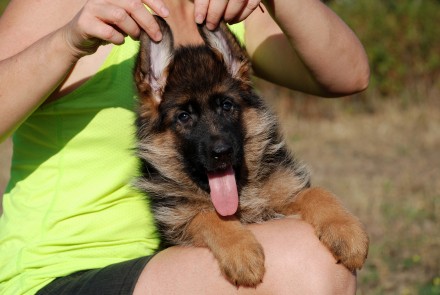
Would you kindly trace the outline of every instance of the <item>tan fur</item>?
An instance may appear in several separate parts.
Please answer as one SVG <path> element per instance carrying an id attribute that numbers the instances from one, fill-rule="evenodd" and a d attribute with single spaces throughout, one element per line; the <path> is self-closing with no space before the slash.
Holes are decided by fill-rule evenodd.
<path id="1" fill-rule="evenodd" d="M 261 246 L 251 232 L 243 226 L 239 220 L 235 217 L 221 217 L 213 211 L 202 212 L 196 215 L 188 227 L 188 233 L 191 235 L 193 243 L 197 246 L 208 247 L 218 261 L 222 272 L 236 285 L 254 286 L 261 282 L 263 276 L 265 271 L 264 264 L 264 253 Z"/>
<path id="2" fill-rule="evenodd" d="M 365 232 L 360 221 L 345 209 L 337 198 L 329 192 L 321 188 L 310 188 L 303 191 L 295 197 L 294 201 L 292 202 L 282 210 L 286 215 L 294 214 L 298 214 L 307 222 L 313 226 L 318 237 L 324 245 L 328 247 L 338 261 L 351 270 L 360 269 L 364 263 L 368 253 L 369 238 Z"/>

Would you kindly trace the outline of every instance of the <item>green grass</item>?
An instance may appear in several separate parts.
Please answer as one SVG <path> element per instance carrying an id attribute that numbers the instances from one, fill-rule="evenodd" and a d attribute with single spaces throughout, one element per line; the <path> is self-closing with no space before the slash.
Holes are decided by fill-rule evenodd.
<path id="1" fill-rule="evenodd" d="M 7 4 L 9 1 L 4 0 L 0 0 L 0 16 L 1 14 L 5 8 Z"/>
<path id="2" fill-rule="evenodd" d="M 369 58 L 372 72 L 370 94 L 388 98 L 398 98 L 404 101 L 422 100 L 429 95 L 432 88 L 440 88 L 440 35 L 440 27 L 438 23 L 440 16 L 440 1 L 436 0 L 336 0 L 331 2 L 331 7 L 345 20 L 358 35 L 365 47 Z"/>

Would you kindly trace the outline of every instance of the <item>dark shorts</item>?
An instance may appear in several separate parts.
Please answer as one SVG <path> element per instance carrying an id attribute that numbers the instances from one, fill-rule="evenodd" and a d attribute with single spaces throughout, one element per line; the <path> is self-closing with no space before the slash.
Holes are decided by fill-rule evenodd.
<path id="1" fill-rule="evenodd" d="M 71 295 L 75 294 L 88 295 L 127 295 L 132 294 L 138 279 L 142 271 L 152 256 L 147 256 L 115 264 L 99 269 L 80 271 L 67 276 L 58 278 L 53 281 L 36 293 L 38 295 Z"/>

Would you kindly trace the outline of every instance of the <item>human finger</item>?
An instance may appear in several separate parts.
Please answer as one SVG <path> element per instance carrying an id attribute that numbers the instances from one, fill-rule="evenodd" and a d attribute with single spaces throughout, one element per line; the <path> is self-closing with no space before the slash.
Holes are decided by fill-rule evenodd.
<path id="1" fill-rule="evenodd" d="M 259 7 L 261 0 L 231 0 L 229 3 L 227 8 L 225 12 L 225 18 L 224 16 L 225 21 L 229 22 L 230 23 L 235 22 L 239 22 L 245 19 L 258 7 Z"/>
<path id="2" fill-rule="evenodd" d="M 143 29 L 152 39 L 156 41 L 160 41 L 162 37 L 160 30 L 160 28 L 152 14 L 148 11 L 144 5 L 144 3 L 153 6 L 152 10 L 157 14 L 163 17 L 168 16 L 168 10 L 164 3 L 160 0 L 123 0 L 125 1 L 116 0 L 123 9 L 125 9 L 130 16 L 136 23 L 139 27 Z M 138 34 L 133 37 L 137 38 L 139 36 L 139 32 Z"/>
<path id="3" fill-rule="evenodd" d="M 104 22 L 104 23 L 112 26 L 118 31 L 133 38 L 137 38 L 140 33 L 140 29 L 136 22 L 135 22 L 127 11 L 121 7 L 109 5 L 99 5 L 94 9 L 98 9 L 100 12 L 98 18 Z"/>
<path id="4" fill-rule="evenodd" d="M 231 0 L 229 1 L 224 14 L 224 20 L 227 22 L 232 21 L 232 20 L 237 18 L 238 15 L 240 15 L 244 8 L 247 4 L 248 0 Z"/>
<path id="5" fill-rule="evenodd" d="M 169 16 L 169 10 L 166 4 L 161 0 L 143 0 L 141 1 L 145 4 L 153 11 L 158 15 L 164 18 Z"/>
<path id="6" fill-rule="evenodd" d="M 194 0 L 194 15 L 196 23 L 201 24 L 203 23 L 206 17 L 208 10 L 209 4 L 209 0 Z"/>
<path id="7" fill-rule="evenodd" d="M 74 55 L 79 57 L 94 53 L 99 46 L 106 43 L 121 44 L 124 42 L 124 35 L 117 30 L 112 26 L 104 22 L 91 13 L 86 9 L 83 8 L 75 17 L 72 21 L 62 28 L 66 42 L 73 51 Z"/>
<path id="8" fill-rule="evenodd" d="M 210 0 L 209 5 L 206 17 L 206 27 L 210 30 L 212 30 L 216 28 L 223 17 L 225 11 L 228 3 L 228 0 Z"/>
<path id="9" fill-rule="evenodd" d="M 84 14 L 88 13 L 91 18 L 96 18 L 111 26 L 116 30 L 135 39 L 139 36 L 141 28 L 147 32 L 147 33 L 153 40 L 158 41 L 161 39 L 161 34 L 159 26 L 154 18 L 146 8 L 141 0 L 93 0 L 87 2 L 83 8 Z M 161 0 L 153 0 L 156 1 L 163 1 Z"/>

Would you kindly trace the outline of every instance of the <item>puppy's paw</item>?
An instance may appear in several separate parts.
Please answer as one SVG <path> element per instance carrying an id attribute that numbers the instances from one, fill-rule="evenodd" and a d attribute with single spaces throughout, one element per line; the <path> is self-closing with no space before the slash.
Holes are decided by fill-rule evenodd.
<path id="1" fill-rule="evenodd" d="M 221 271 L 230 282 L 237 286 L 241 286 L 254 287 L 261 283 L 265 272 L 264 262 L 265 260 L 263 249 L 256 239 L 252 236 L 233 241 L 233 242 L 223 249 L 218 254 L 218 259 Z"/>
<path id="2" fill-rule="evenodd" d="M 361 269 L 364 264 L 368 254 L 369 239 L 367 234 L 360 223 L 356 219 L 352 218 L 353 219 L 341 220 L 324 224 L 318 232 L 318 236 L 322 243 L 330 249 L 336 259 L 350 270 L 353 271 L 357 269 Z"/>

